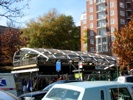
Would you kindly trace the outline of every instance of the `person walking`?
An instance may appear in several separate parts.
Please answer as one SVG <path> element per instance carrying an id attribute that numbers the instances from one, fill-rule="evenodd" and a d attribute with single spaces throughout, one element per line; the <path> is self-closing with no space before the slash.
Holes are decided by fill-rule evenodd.
<path id="1" fill-rule="evenodd" d="M 27 82 L 25 78 L 23 78 L 22 81 L 22 89 L 23 93 L 25 93 L 27 88 Z"/>
<path id="2" fill-rule="evenodd" d="M 31 79 L 30 79 L 27 85 L 28 92 L 32 92 L 33 90 L 33 83 Z"/>

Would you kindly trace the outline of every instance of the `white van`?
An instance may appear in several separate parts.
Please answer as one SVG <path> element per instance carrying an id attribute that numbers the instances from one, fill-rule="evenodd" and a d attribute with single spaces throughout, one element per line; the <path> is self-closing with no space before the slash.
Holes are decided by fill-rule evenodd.
<path id="1" fill-rule="evenodd" d="M 16 85 L 15 84 L 14 75 L 11 73 L 0 73 L 0 90 L 8 91 L 9 92 L 15 95 L 16 96 L 17 96 Z"/>

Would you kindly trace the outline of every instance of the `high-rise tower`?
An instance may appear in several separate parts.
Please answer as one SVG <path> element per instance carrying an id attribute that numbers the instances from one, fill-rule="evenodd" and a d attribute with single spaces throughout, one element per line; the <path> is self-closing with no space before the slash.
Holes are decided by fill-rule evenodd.
<path id="1" fill-rule="evenodd" d="M 115 29 L 119 31 L 122 27 L 124 27 L 131 19 L 132 14 L 133 16 L 133 0 L 86 0 L 86 12 L 81 15 L 81 49 L 82 51 L 86 50 L 90 52 L 100 53 L 103 54 L 107 54 L 111 55 L 111 45 L 113 38 L 113 32 Z M 86 34 L 87 32 L 87 37 L 86 39 L 87 43 L 85 43 L 83 38 L 84 38 Z"/>

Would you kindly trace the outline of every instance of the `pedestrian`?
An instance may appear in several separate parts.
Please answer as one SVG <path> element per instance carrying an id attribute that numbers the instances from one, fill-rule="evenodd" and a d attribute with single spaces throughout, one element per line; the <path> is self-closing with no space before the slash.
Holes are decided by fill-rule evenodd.
<path id="1" fill-rule="evenodd" d="M 53 78 L 50 82 L 49 84 L 53 83 L 57 81 L 57 79 L 58 78 L 54 77 Z"/>
<path id="2" fill-rule="evenodd" d="M 41 89 L 45 88 L 47 85 L 45 78 L 43 78 L 41 82 Z"/>
<path id="3" fill-rule="evenodd" d="M 62 76 L 58 76 L 60 77 L 56 80 L 58 81 L 63 80 L 63 77 Z"/>
<path id="4" fill-rule="evenodd" d="M 23 93 L 25 93 L 27 88 L 27 82 L 25 78 L 23 78 L 22 81 L 22 89 Z"/>
<path id="5" fill-rule="evenodd" d="M 37 89 L 37 78 L 35 76 L 33 83 L 33 90 L 36 91 Z"/>
<path id="6" fill-rule="evenodd" d="M 30 79 L 27 85 L 28 92 L 32 92 L 33 90 L 33 83 L 31 79 Z"/>

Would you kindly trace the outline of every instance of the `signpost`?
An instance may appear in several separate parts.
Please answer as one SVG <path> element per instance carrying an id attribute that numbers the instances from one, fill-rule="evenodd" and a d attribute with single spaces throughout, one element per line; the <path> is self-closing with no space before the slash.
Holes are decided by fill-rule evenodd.
<path id="1" fill-rule="evenodd" d="M 79 61 L 78 63 L 79 69 L 83 68 L 83 66 L 82 61 Z"/>
<path id="2" fill-rule="evenodd" d="M 84 80 L 83 71 L 83 65 L 82 61 L 79 61 L 78 64 L 79 70 L 82 70 L 80 71 L 79 72 L 79 78 L 82 80 Z M 81 73 L 80 74 L 80 72 L 81 72 Z"/>
<path id="3" fill-rule="evenodd" d="M 56 63 L 56 70 L 58 73 L 58 78 L 59 76 L 59 71 L 61 71 L 61 63 L 62 62 L 58 61 Z"/>

